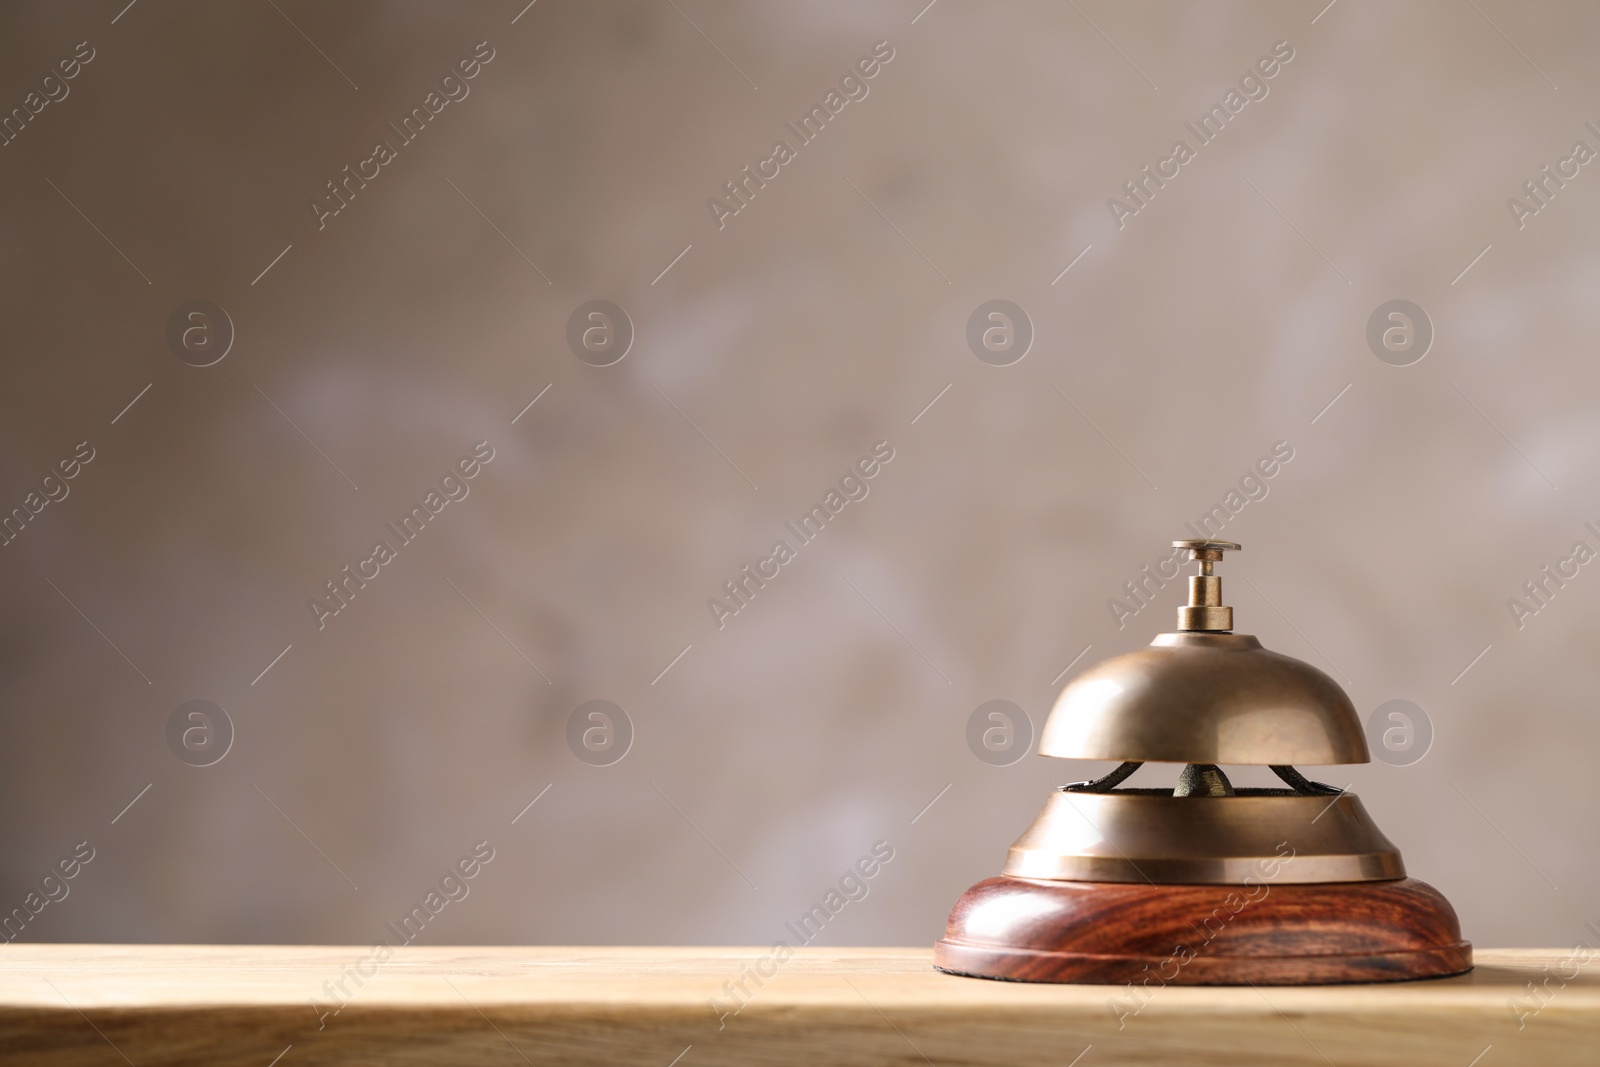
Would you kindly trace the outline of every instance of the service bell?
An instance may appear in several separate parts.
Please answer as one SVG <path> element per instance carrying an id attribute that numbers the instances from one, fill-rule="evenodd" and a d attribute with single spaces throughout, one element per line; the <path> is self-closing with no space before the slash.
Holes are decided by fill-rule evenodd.
<path id="1" fill-rule="evenodd" d="M 1147 648 L 1105 661 L 1072 680 L 1061 693 L 1040 736 L 1040 755 L 1120 763 L 1101 778 L 1060 787 L 1011 849 L 1000 877 L 980 881 L 958 900 L 935 950 L 936 967 L 956 974 L 1027 981 L 1168 984 L 1304 984 L 1401 980 L 1455 974 L 1471 969 L 1471 951 L 1449 902 L 1430 885 L 1407 877 L 1398 850 L 1379 830 L 1356 795 L 1307 779 L 1295 767 L 1371 761 L 1355 707 L 1335 680 L 1307 663 L 1267 650 L 1254 636 L 1236 633 L 1213 565 L 1239 544 L 1203 539 L 1172 542 L 1198 564 L 1175 632 L 1159 634 Z M 1120 785 L 1146 761 L 1183 764 L 1176 789 L 1127 788 Z M 1285 784 L 1281 788 L 1234 788 L 1221 765 L 1266 765 Z"/>

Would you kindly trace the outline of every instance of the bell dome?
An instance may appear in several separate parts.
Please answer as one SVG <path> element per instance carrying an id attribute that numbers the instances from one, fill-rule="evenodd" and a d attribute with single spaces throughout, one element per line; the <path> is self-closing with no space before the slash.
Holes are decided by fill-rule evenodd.
<path id="1" fill-rule="evenodd" d="M 1178 632 L 1158 635 L 1149 647 L 1105 661 L 1073 680 L 1061 693 L 1043 729 L 1039 749 L 1042 755 L 1079 759 L 1196 764 L 1317 765 L 1364 763 L 1371 761 L 1363 731 L 1351 700 L 1331 677 L 1307 663 L 1264 649 L 1255 636 L 1229 633 Z"/>

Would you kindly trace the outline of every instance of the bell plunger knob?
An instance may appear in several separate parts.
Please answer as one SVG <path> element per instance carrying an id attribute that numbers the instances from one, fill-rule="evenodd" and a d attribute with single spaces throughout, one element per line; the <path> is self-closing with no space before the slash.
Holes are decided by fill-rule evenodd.
<path id="1" fill-rule="evenodd" d="M 1190 559 L 1198 562 L 1198 573 L 1189 577 L 1189 603 L 1178 608 L 1177 630 L 1191 632 L 1231 632 L 1233 628 L 1233 609 L 1221 602 L 1221 578 L 1213 573 L 1213 563 L 1222 560 L 1225 551 L 1241 551 L 1241 546 L 1236 543 L 1207 539 L 1187 539 L 1172 541 L 1173 548 L 1188 550 Z"/>

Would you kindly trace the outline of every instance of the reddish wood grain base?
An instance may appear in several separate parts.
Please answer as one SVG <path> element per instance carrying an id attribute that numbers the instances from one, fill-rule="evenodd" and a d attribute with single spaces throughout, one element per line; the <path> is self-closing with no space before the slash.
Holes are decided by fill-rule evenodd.
<path id="1" fill-rule="evenodd" d="M 1460 974 L 1472 968 L 1471 945 L 1462 939 L 1456 913 L 1441 893 L 1417 879 L 1377 882 L 1236 886 L 1214 885 L 1163 885 L 1028 880 L 1002 876 L 985 880 L 970 888 L 952 909 L 945 937 L 935 944 L 935 967 L 954 974 L 1017 981 L 1101 984 L 1324 984 L 1398 981 Z"/>

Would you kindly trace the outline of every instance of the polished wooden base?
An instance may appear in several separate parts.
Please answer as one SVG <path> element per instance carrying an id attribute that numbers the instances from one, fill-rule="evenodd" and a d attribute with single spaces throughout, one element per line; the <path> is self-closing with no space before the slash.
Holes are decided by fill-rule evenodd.
<path id="1" fill-rule="evenodd" d="M 978 883 L 961 896 L 949 918 L 945 937 L 935 944 L 934 966 L 954 974 L 1017 981 L 1161 986 L 1170 984 L 1295 985 L 1398 981 L 1460 974 L 1472 968 L 1472 955 L 1450 903 L 1436 889 L 1416 879 L 1319 884 L 1169 885 L 1032 880 L 1001 876 Z"/>

